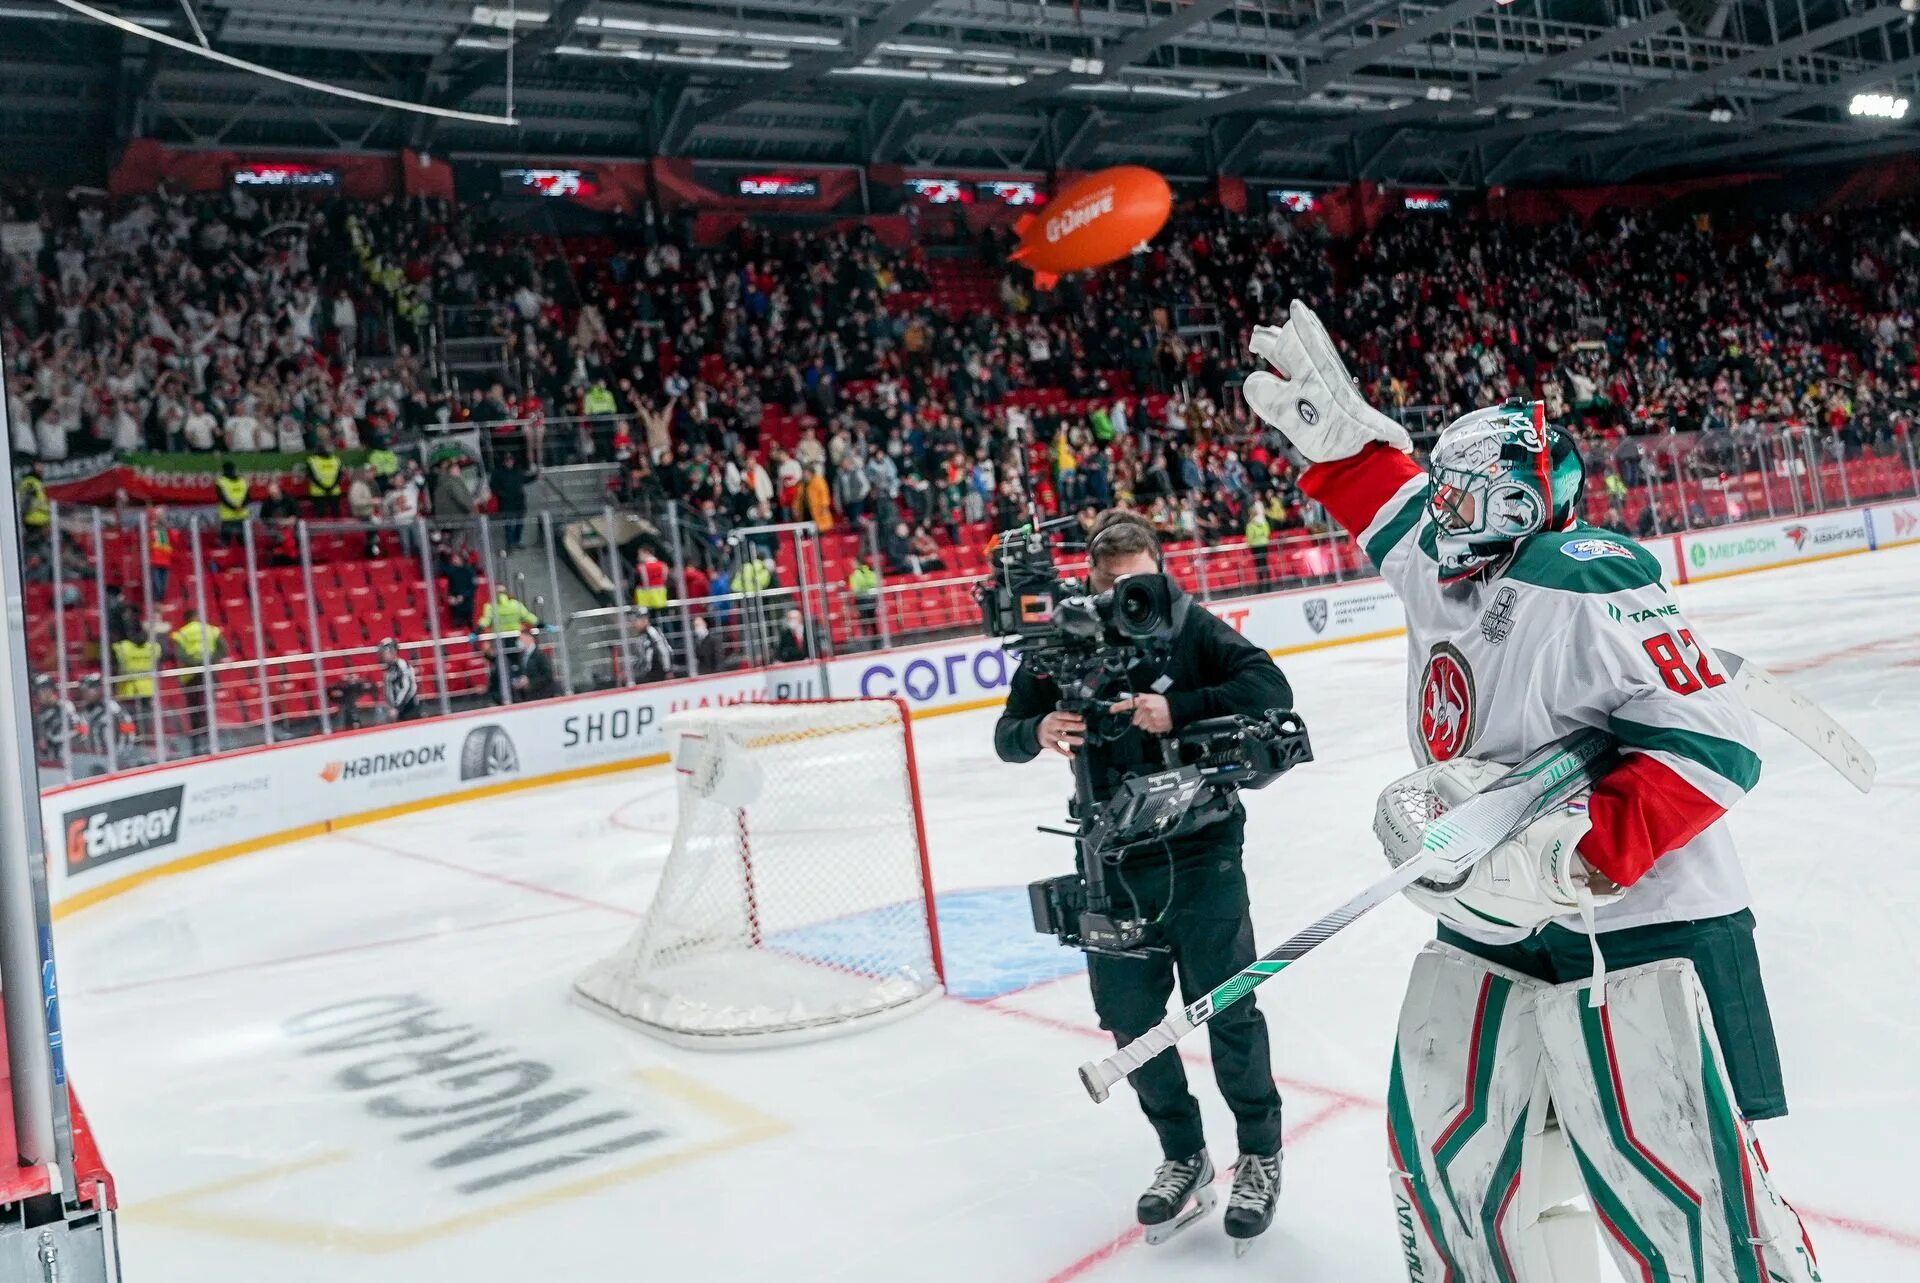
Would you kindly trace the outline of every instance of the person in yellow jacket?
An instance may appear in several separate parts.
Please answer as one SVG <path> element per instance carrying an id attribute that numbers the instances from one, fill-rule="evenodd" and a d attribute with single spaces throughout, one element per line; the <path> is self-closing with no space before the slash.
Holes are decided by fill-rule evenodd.
<path id="1" fill-rule="evenodd" d="M 581 405 L 582 414 L 586 416 L 607 416 L 615 414 L 618 409 L 618 404 L 614 395 L 607 386 L 604 378 L 595 380 L 591 387 L 583 394 Z"/>
<path id="2" fill-rule="evenodd" d="M 864 634 L 872 637 L 872 646 L 880 645 L 878 625 L 879 593 L 879 576 L 870 561 L 861 560 L 848 576 L 847 586 L 854 600 L 858 619 L 856 638 Z"/>
<path id="3" fill-rule="evenodd" d="M 372 469 L 374 475 L 380 482 L 384 483 L 399 472 L 400 462 L 398 455 L 394 452 L 387 436 L 383 433 L 375 433 L 372 439 L 372 444 L 366 458 L 367 465 Z"/>
<path id="4" fill-rule="evenodd" d="M 123 701 L 147 701 L 155 694 L 156 682 L 153 675 L 158 669 L 162 653 L 161 643 L 150 636 L 136 640 L 131 636 L 114 641 L 110 649 L 114 674 L 114 697 Z"/>
<path id="5" fill-rule="evenodd" d="M 821 532 L 833 529 L 834 517 L 830 490 L 824 474 L 824 465 L 815 464 L 802 490 L 806 519 L 810 519 Z"/>
<path id="6" fill-rule="evenodd" d="M 775 570 L 760 550 L 753 550 L 732 579 L 732 589 L 750 599 L 742 613 L 743 621 L 751 622 L 757 617 L 763 624 L 777 618 L 780 607 L 779 599 L 762 600 L 760 596 L 776 586 Z"/>
<path id="7" fill-rule="evenodd" d="M 1269 547 L 1272 535 L 1271 525 L 1264 508 L 1257 502 L 1250 506 L 1249 513 L 1244 529 L 1244 537 L 1253 559 L 1257 584 L 1261 587 L 1267 586 L 1270 581 L 1269 558 Z"/>
<path id="8" fill-rule="evenodd" d="M 478 633 L 495 633 L 518 634 L 523 622 L 538 627 L 540 621 L 531 609 L 509 594 L 504 583 L 496 583 L 486 606 L 482 611 L 475 627 Z"/>
<path id="9" fill-rule="evenodd" d="M 222 628 L 201 621 L 196 609 L 190 606 L 185 613 L 185 621 L 171 633 L 174 664 L 186 670 L 179 675 L 183 709 L 189 737 L 197 750 L 208 729 L 207 684 L 210 678 L 204 668 L 224 658 L 226 651 Z"/>
<path id="10" fill-rule="evenodd" d="M 330 442 L 323 437 L 317 449 L 308 454 L 305 461 L 308 480 L 308 495 L 315 517 L 339 518 L 344 498 L 344 467 Z"/>
<path id="11" fill-rule="evenodd" d="M 40 464 L 35 461 L 17 483 L 16 490 L 20 521 L 28 537 L 33 538 L 46 535 L 51 524 L 51 508 Z"/>
<path id="12" fill-rule="evenodd" d="M 250 515 L 249 503 L 250 487 L 248 480 L 239 475 L 236 463 L 230 459 L 223 463 L 221 474 L 215 478 L 216 504 L 220 528 L 220 540 L 223 545 L 237 545 L 244 542 L 246 524 Z"/>

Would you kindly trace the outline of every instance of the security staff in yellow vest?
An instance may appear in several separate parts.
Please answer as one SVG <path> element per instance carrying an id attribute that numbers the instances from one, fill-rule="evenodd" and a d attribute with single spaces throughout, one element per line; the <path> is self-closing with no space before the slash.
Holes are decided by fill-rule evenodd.
<path id="1" fill-rule="evenodd" d="M 216 504 L 220 527 L 220 540 L 223 545 L 237 545 L 243 543 L 246 524 L 250 515 L 248 503 L 250 488 L 248 480 L 239 475 L 236 463 L 230 459 L 223 463 L 221 474 L 215 478 Z"/>
<path id="2" fill-rule="evenodd" d="M 400 461 L 384 434 L 375 434 L 366 461 L 377 479 L 383 482 L 397 474 L 400 468 Z"/>
<path id="3" fill-rule="evenodd" d="M 139 640 L 129 637 L 123 637 L 112 644 L 111 648 L 114 676 L 114 696 L 121 701 L 146 701 L 154 695 L 156 688 L 154 674 L 159 666 L 163 650 L 160 642 L 150 637 Z"/>
<path id="4" fill-rule="evenodd" d="M 1257 584 L 1263 587 L 1269 583 L 1269 545 L 1271 541 L 1271 525 L 1263 506 L 1257 501 L 1250 506 L 1244 530 L 1244 537 L 1252 556 Z"/>
<path id="5" fill-rule="evenodd" d="M 318 448 L 308 454 L 305 461 L 308 478 L 308 497 L 316 517 L 337 518 L 341 516 L 344 494 L 342 462 L 335 453 L 330 442 L 323 437 Z"/>
<path id="6" fill-rule="evenodd" d="M 871 637 L 873 646 L 879 646 L 877 611 L 879 603 L 879 580 L 877 572 L 869 561 L 863 560 L 857 564 L 848 576 L 847 587 L 855 602 L 858 624 L 856 635 L 864 634 Z"/>
<path id="7" fill-rule="evenodd" d="M 643 546 L 637 555 L 633 604 L 657 615 L 665 609 L 670 599 L 668 583 L 669 569 L 651 549 Z"/>
<path id="8" fill-rule="evenodd" d="M 475 630 L 481 633 L 495 633 L 518 634 L 523 622 L 539 627 L 539 620 L 532 610 L 509 594 L 504 583 L 496 583 L 486 606 L 481 613 Z"/>
<path id="9" fill-rule="evenodd" d="M 221 628 L 201 621 L 196 610 L 190 606 L 186 611 L 185 622 L 171 633 L 174 664 L 188 670 L 179 675 L 184 715 L 189 734 L 197 743 L 207 730 L 207 675 L 204 668 L 220 661 L 227 653 Z"/>
<path id="10" fill-rule="evenodd" d="M 16 491 L 20 520 L 28 537 L 45 536 L 51 523 L 51 509 L 39 462 L 35 462 L 17 484 Z"/>
<path id="11" fill-rule="evenodd" d="M 588 416 L 607 416 L 617 412 L 618 404 L 614 395 L 606 385 L 605 378 L 597 379 L 582 397 L 582 414 Z"/>

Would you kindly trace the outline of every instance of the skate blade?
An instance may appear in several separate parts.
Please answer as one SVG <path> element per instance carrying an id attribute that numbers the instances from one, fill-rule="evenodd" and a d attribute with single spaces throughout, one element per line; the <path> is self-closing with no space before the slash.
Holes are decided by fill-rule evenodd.
<path id="1" fill-rule="evenodd" d="M 1191 1202 L 1176 1216 L 1168 1221 L 1148 1227 L 1145 1232 L 1145 1242 L 1150 1245 L 1158 1245 L 1164 1243 L 1197 1220 L 1211 1212 L 1217 1204 L 1218 1195 L 1211 1187 L 1203 1186 L 1195 1192 Z"/>
<path id="2" fill-rule="evenodd" d="M 1233 1239 L 1233 1249 L 1236 1260 L 1243 1257 L 1253 1248 L 1257 1238 Z"/>

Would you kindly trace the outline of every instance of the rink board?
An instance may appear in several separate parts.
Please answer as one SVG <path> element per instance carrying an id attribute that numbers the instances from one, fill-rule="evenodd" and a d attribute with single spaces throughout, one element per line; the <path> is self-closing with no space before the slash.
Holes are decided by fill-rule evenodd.
<path id="1" fill-rule="evenodd" d="M 51 900 L 65 914 L 158 877 L 288 842 L 417 810 L 660 763 L 667 748 L 662 726 L 678 710 L 760 700 L 863 696 L 899 696 L 917 716 L 999 703 L 1018 664 L 994 639 L 970 638 L 480 711 L 152 767 L 50 790 L 41 801 L 49 859 Z M 1707 579 L 1920 540 L 1920 502 L 1906 501 L 1853 510 L 1746 524 L 1646 541 L 1673 583 Z M 1405 628 L 1398 602 L 1382 581 L 1372 578 L 1215 602 L 1207 608 L 1270 652 L 1281 655 L 1393 635 Z"/>

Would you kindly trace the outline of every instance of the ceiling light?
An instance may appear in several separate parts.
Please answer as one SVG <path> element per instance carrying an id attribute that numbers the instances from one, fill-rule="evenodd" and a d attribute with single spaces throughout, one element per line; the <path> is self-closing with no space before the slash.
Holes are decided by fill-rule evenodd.
<path id="1" fill-rule="evenodd" d="M 470 20 L 474 25 L 510 29 L 515 26 L 541 25 L 548 21 L 549 15 L 547 11 L 529 8 L 513 10 L 489 6 L 475 5 L 471 12 Z"/>
<path id="2" fill-rule="evenodd" d="M 1898 120 L 1904 118 L 1909 108 L 1909 99 L 1886 94 L 1864 93 L 1853 96 L 1849 106 L 1850 115 L 1881 119 Z"/>
<path id="3" fill-rule="evenodd" d="M 1026 76 L 1003 74 L 984 75 L 958 72 L 929 72 L 928 79 L 939 82 L 1000 87 L 1013 87 L 1026 83 Z"/>
<path id="4" fill-rule="evenodd" d="M 580 19 L 580 27 L 671 36 L 713 39 L 743 43 L 763 43 L 832 48 L 840 48 L 841 40 L 833 35 L 737 28 L 701 24 L 666 22 L 618 17 L 589 17 Z"/>
<path id="5" fill-rule="evenodd" d="M 1709 114 L 1709 118 L 1712 123 L 1721 124 L 1730 123 L 1734 118 L 1734 112 L 1729 108 L 1720 107 L 1712 109 Z"/>
<path id="6" fill-rule="evenodd" d="M 1453 91 L 1451 87 L 1442 85 L 1429 85 L 1426 90 L 1426 100 L 1437 102 L 1449 102 L 1453 97 Z"/>

